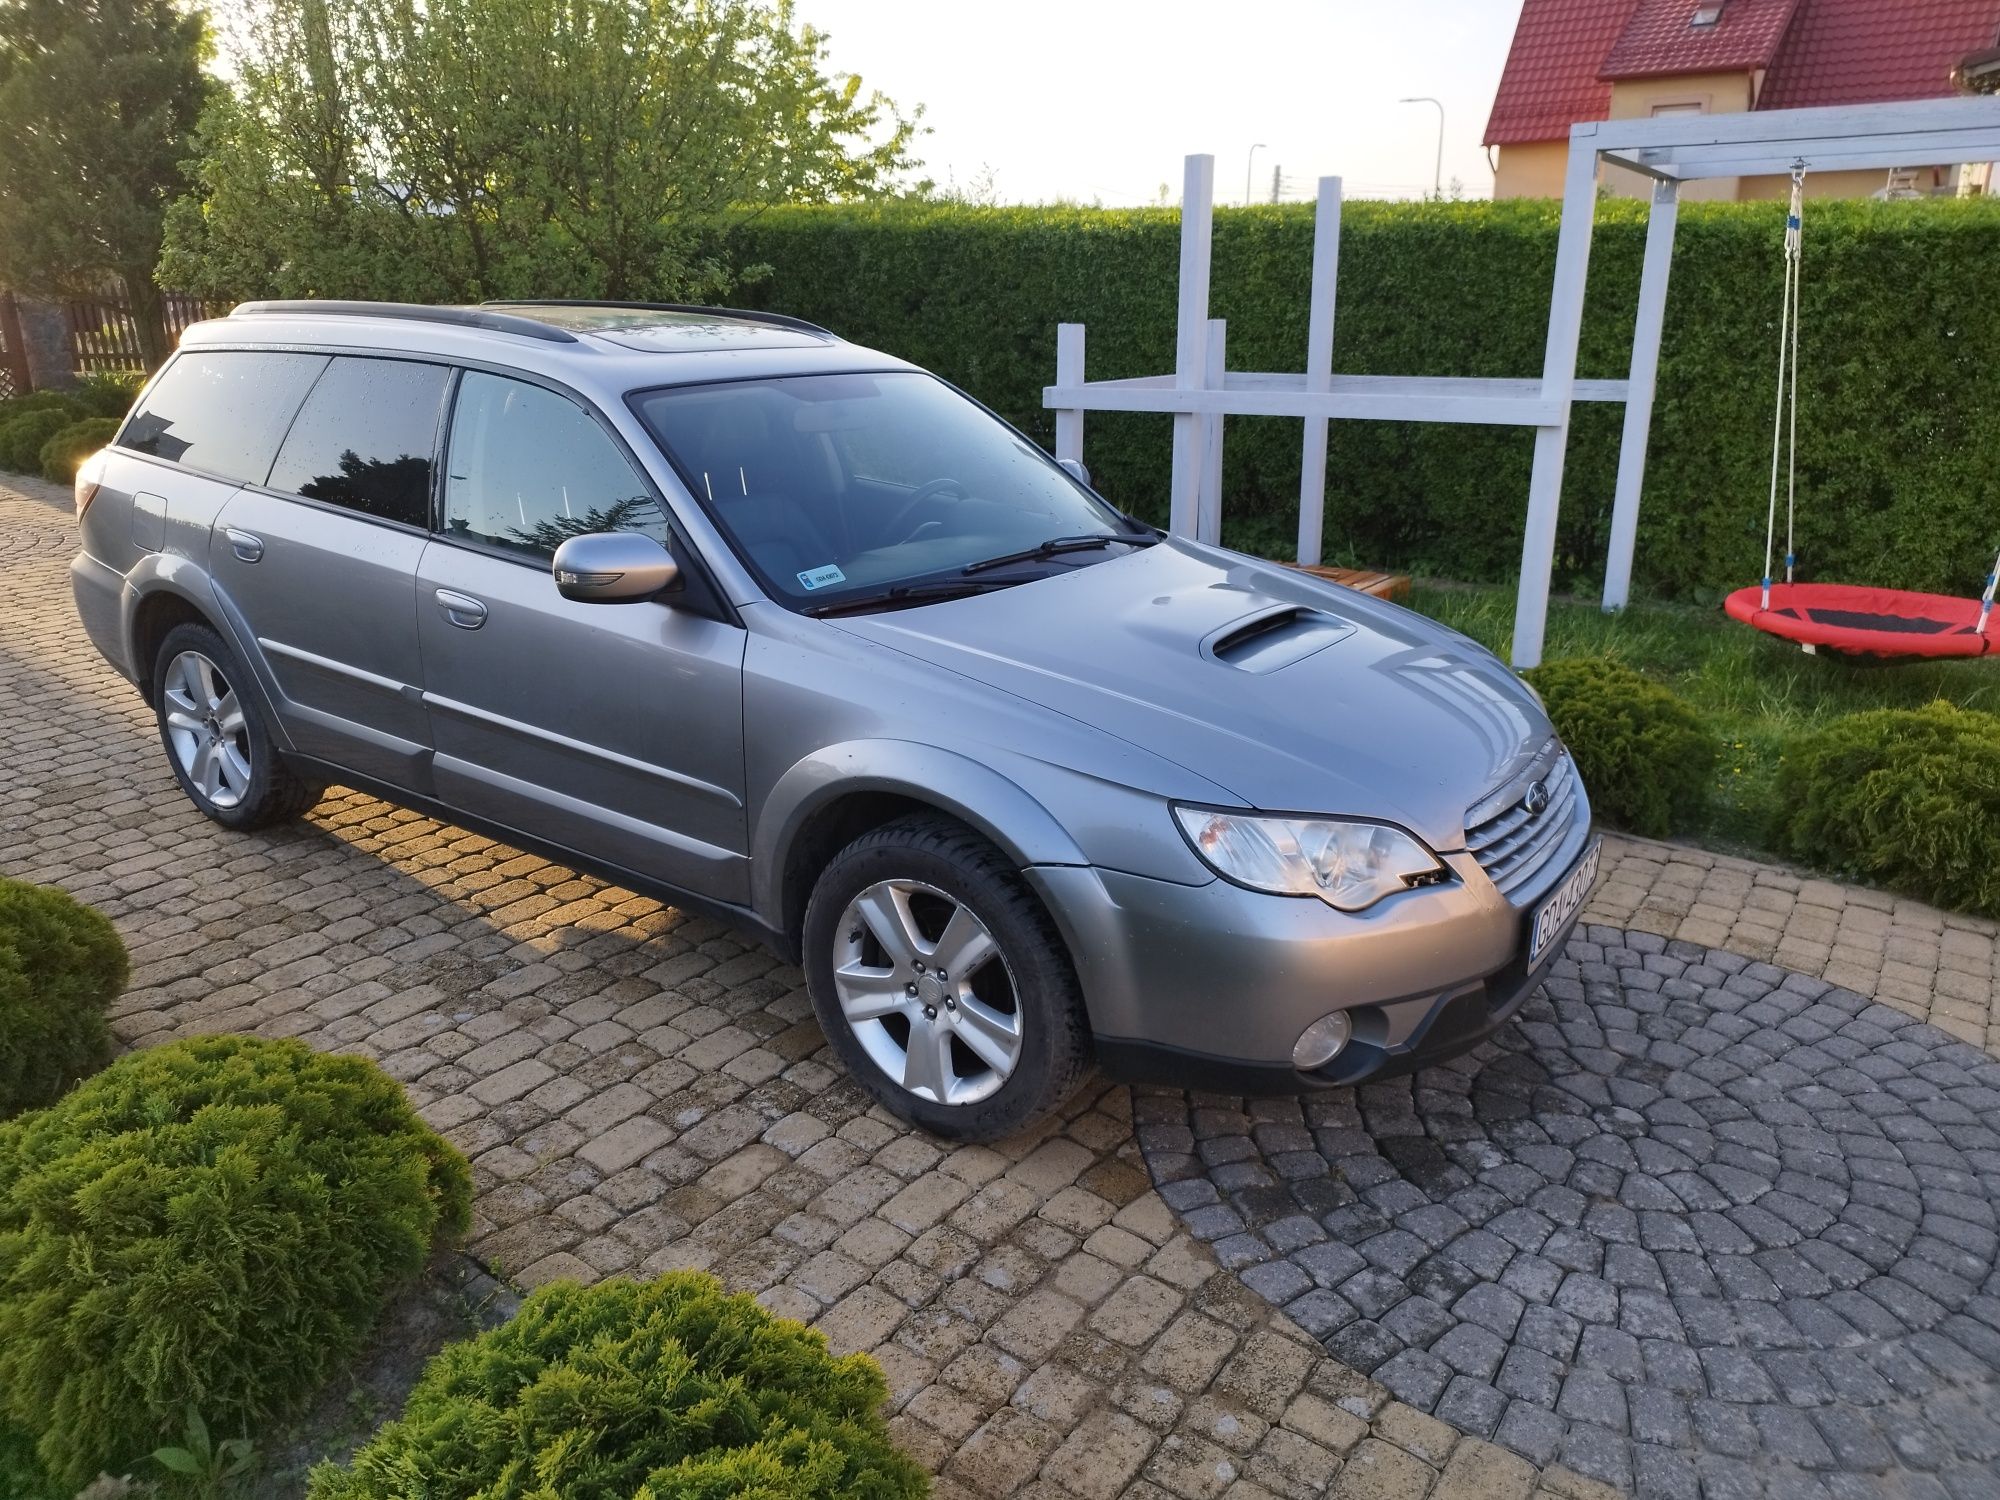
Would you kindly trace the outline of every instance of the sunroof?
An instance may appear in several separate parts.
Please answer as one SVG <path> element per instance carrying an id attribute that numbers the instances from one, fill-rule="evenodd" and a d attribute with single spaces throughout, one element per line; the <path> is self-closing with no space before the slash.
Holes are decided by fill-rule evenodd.
<path id="1" fill-rule="evenodd" d="M 831 336 L 806 327 L 734 315 L 724 310 L 655 308 L 583 304 L 495 303 L 488 306 L 575 332 L 591 334 L 634 349 L 675 350 L 757 347 L 793 347 L 827 341 Z"/>

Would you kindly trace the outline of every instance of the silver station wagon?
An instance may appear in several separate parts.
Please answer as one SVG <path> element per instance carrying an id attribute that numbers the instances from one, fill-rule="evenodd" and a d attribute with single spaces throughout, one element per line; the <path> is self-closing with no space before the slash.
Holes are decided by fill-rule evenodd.
<path id="1" fill-rule="evenodd" d="M 238 830 L 297 816 L 337 781 L 748 928 L 802 967 L 821 1023 L 852 1076 L 897 1114 L 950 1138 L 995 1137 L 1059 1105 L 1087 1068 L 1230 1094 L 1338 1088 L 1461 1052 L 1506 1022 L 1561 947 L 1596 868 L 1586 791 L 1532 692 L 1486 650 L 1413 613 L 1272 564 L 1164 534 L 1122 513 L 991 412 L 923 370 L 784 316 L 701 308 L 555 303 L 460 308 L 257 302 L 194 328 L 77 485 L 76 600 L 92 640 L 153 706 L 172 773 L 204 815 Z"/>

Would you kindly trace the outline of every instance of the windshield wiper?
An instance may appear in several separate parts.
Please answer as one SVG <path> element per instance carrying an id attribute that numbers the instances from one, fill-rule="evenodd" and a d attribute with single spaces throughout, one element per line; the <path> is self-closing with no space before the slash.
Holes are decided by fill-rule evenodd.
<path id="1" fill-rule="evenodd" d="M 830 602 L 801 611 L 806 615 L 821 618 L 843 614 L 940 601 L 996 591 L 1027 580 L 997 580 L 974 582 L 959 580 L 929 583 L 898 585 L 884 591 L 856 598 Z"/>
<path id="2" fill-rule="evenodd" d="M 1155 545 L 1157 536 L 1124 536 L 1102 533 L 1067 536 L 1048 539 L 1034 547 L 978 561 L 965 566 L 960 570 L 963 575 L 972 575 L 1020 562 L 1036 561 L 1063 553 L 1100 548 L 1115 543 L 1135 547 Z"/>

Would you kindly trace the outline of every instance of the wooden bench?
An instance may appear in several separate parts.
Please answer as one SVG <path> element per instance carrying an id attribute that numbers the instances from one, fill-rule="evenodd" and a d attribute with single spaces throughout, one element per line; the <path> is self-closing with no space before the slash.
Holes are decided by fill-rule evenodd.
<path id="1" fill-rule="evenodd" d="M 1325 566 L 1311 566 L 1292 563 L 1285 564 L 1318 577 L 1378 597 L 1400 603 L 1407 602 L 1411 588 L 1411 580 L 1407 575 Z"/>

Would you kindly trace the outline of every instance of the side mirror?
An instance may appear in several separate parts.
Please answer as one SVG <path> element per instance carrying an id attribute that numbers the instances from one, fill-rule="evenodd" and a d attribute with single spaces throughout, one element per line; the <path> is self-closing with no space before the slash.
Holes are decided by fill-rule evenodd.
<path id="1" fill-rule="evenodd" d="M 651 537 L 637 532 L 606 532 L 573 536 L 559 545 L 550 566 L 558 592 L 565 598 L 581 602 L 629 602 L 653 597 L 679 580 L 679 568 L 665 547 Z"/>
<path id="2" fill-rule="evenodd" d="M 1058 466 L 1087 488 L 1091 487 L 1091 476 L 1089 470 L 1079 459 L 1057 459 Z"/>

